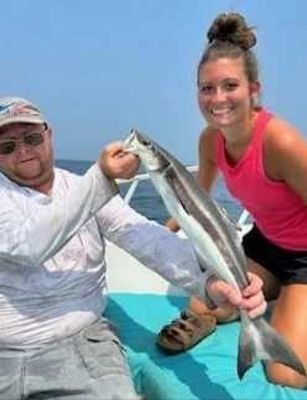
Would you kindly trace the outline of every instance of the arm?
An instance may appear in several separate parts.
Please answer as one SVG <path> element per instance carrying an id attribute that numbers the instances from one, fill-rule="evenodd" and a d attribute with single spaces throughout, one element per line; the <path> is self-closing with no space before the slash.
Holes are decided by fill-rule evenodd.
<path id="1" fill-rule="evenodd" d="M 274 118 L 269 124 L 268 129 L 266 133 L 264 145 L 265 152 L 264 161 L 264 166 L 267 174 L 271 179 L 283 182 L 287 184 L 291 188 L 301 197 L 305 205 L 307 205 L 307 141 L 296 129 L 284 121 L 277 118 Z"/>
<path id="2" fill-rule="evenodd" d="M 262 289 L 263 285 L 263 282 L 261 278 L 255 274 L 249 272 L 248 275 L 250 283 L 242 292 L 223 281 L 213 276 L 207 278 L 206 285 L 207 305 L 210 309 L 214 309 L 217 307 L 223 307 L 231 305 L 235 307 L 245 309 L 247 312 L 250 318 L 256 318 L 261 316 L 266 310 L 267 306 Z"/>
<path id="3" fill-rule="evenodd" d="M 266 303 L 261 291 L 262 281 L 256 275 L 250 274 L 251 284 L 241 293 L 235 288 L 201 271 L 197 261 L 196 254 L 189 242 L 180 238 L 163 227 L 146 219 L 124 203 L 120 196 L 116 196 L 101 209 L 96 215 L 102 235 L 137 258 L 142 264 L 152 269 L 170 282 L 185 290 L 191 295 L 195 296 L 207 304 L 222 304 L 227 302 L 237 307 L 241 307 L 247 310 L 249 316 L 253 318 L 262 315 L 266 308 Z"/>
<path id="4" fill-rule="evenodd" d="M 199 162 L 198 179 L 199 183 L 206 191 L 210 193 L 216 180 L 218 176 L 218 172 L 216 164 L 215 155 L 216 152 L 215 147 L 216 135 L 215 131 L 211 128 L 207 127 L 201 134 L 199 141 L 198 154 L 199 152 Z"/>
<path id="5" fill-rule="evenodd" d="M 210 192 L 217 178 L 218 173 L 215 161 L 215 133 L 213 129 L 207 126 L 202 132 L 199 139 L 198 148 L 198 157 L 199 161 L 198 163 L 199 167 L 198 170 L 197 179 L 199 183 L 206 191 Z M 167 228 L 174 232 L 178 231 L 180 228 L 177 222 L 174 218 L 169 218 L 166 223 Z"/>
<path id="6" fill-rule="evenodd" d="M 123 151 L 122 143 L 113 143 L 104 149 L 97 164 L 95 165 L 82 177 L 71 174 L 66 186 L 56 187 L 52 195 L 46 196 L 38 192 L 33 192 L 29 197 L 29 192 L 9 180 L 5 176 L 0 174 L 0 189 L 2 202 L 0 212 L 0 257 L 13 262 L 33 266 L 39 265 L 55 254 L 76 232 L 79 228 L 109 200 L 118 191 L 116 185 L 105 176 L 101 171 L 105 172 L 109 178 L 130 178 L 138 168 L 139 162 L 136 157 Z"/>
<path id="7" fill-rule="evenodd" d="M 24 189 L 13 183 L 2 175 L 0 181 L 2 203 L 0 214 L 0 257 L 18 263 L 29 265 L 39 265 L 58 251 L 80 227 L 85 222 L 117 192 L 115 188 L 111 183 L 101 172 L 98 166 L 94 165 L 83 177 L 75 176 L 70 180 L 68 189 L 54 192 L 50 197 L 39 193 L 28 196 Z"/>
<path id="8" fill-rule="evenodd" d="M 148 220 L 123 202 L 120 196 L 116 196 L 99 211 L 96 216 L 102 235 L 131 254 L 147 267 L 152 269 L 166 279 L 172 283 L 203 300 L 204 298 L 204 283 L 207 276 L 201 270 L 197 261 L 196 254 L 188 241 L 181 239 L 176 235 L 157 223 Z"/>

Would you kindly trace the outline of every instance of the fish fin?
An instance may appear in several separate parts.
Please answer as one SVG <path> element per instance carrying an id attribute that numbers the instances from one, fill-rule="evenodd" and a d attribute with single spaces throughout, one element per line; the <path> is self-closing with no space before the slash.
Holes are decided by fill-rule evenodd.
<path id="1" fill-rule="evenodd" d="M 213 199 L 212 199 L 221 216 L 226 223 L 226 224 L 229 228 L 231 232 L 233 237 L 239 242 L 241 243 L 241 239 L 239 233 L 242 229 L 240 225 L 231 217 L 225 208 L 221 206 Z"/>
<path id="2" fill-rule="evenodd" d="M 197 248 L 191 243 L 195 251 L 196 257 L 201 271 L 204 272 L 209 271 L 213 271 L 215 270 L 211 263 L 209 259 L 204 259 L 199 253 Z"/>
<path id="3" fill-rule="evenodd" d="M 239 378 L 242 379 L 247 370 L 258 360 L 271 360 L 285 365 L 293 369 L 299 373 L 306 376 L 306 371 L 304 365 L 296 354 L 279 334 L 262 318 L 251 320 L 245 315 L 243 317 L 245 321 L 242 322 L 239 340 L 239 347 L 237 368 Z"/>
<path id="4" fill-rule="evenodd" d="M 237 223 L 233 217 L 229 214 L 225 207 L 222 207 L 216 200 L 212 199 L 223 218 L 226 220 L 229 225 L 234 226 L 232 227 L 236 230 L 240 230 L 241 228 Z"/>
<path id="5" fill-rule="evenodd" d="M 240 235 L 240 231 L 242 230 L 241 226 L 233 219 L 230 217 L 225 208 L 224 208 L 220 206 L 213 200 L 218 211 L 222 219 L 224 220 L 226 227 L 235 243 L 237 248 L 238 254 L 240 254 L 240 258 L 243 265 L 246 265 L 246 257 L 242 244 L 242 235 Z"/>

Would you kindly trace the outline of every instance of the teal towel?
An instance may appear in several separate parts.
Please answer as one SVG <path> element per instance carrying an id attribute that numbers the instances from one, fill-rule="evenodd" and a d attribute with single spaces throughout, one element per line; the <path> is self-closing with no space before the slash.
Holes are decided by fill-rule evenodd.
<path id="1" fill-rule="evenodd" d="M 307 400 L 307 391 L 286 388 L 268 383 L 264 375 L 262 364 L 258 363 L 248 371 L 242 381 L 237 378 L 237 357 L 239 326 L 238 322 L 218 326 L 216 331 L 192 349 L 179 355 L 165 355 L 155 344 L 156 336 L 161 327 L 177 317 L 187 304 L 187 299 L 183 297 L 168 296 L 149 294 L 123 294 L 110 294 L 106 315 L 116 326 L 120 337 L 127 350 L 128 358 L 137 391 L 143 395 L 146 400 L 276 400 Z"/>

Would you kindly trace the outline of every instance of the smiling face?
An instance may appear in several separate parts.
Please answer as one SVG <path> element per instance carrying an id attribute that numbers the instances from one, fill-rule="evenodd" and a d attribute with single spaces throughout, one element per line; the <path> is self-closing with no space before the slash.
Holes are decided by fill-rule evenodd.
<path id="1" fill-rule="evenodd" d="M 260 86 L 258 82 L 253 83 L 249 82 L 244 68 L 244 63 L 242 57 L 236 58 L 225 58 L 227 57 L 205 62 L 199 69 L 198 84 L 198 103 L 201 111 L 210 126 L 221 130 L 234 129 L 238 126 L 242 126 L 242 121 L 246 121 L 249 119 L 253 109 L 253 96 L 259 95 Z"/>
<path id="2" fill-rule="evenodd" d="M 45 193 L 49 192 L 52 186 L 54 174 L 53 167 L 53 150 L 51 140 L 51 130 L 42 124 L 34 124 L 14 123 L 1 128 L 0 133 L 0 143 L 6 142 L 10 140 L 16 141 L 17 146 L 14 151 L 8 154 L 0 154 L 0 171 L 4 173 L 8 178 L 23 186 L 26 186 Z M 21 139 L 26 135 L 37 132 L 42 134 L 43 141 L 37 145 L 25 144 Z"/>

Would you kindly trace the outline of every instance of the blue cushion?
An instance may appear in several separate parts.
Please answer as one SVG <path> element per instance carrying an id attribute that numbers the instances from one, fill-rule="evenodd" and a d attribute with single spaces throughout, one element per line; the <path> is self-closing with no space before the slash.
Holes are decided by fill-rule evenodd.
<path id="1" fill-rule="evenodd" d="M 286 399 L 307 400 L 307 391 L 286 388 L 268 383 L 264 375 L 262 364 L 258 363 L 248 371 L 242 381 L 238 380 L 236 367 L 239 326 L 238 322 L 218 326 L 217 330 L 211 335 L 192 349 L 179 355 L 165 355 L 155 344 L 156 335 L 164 324 L 168 323 L 180 313 L 186 306 L 187 301 L 185 297 L 168 296 L 149 294 L 123 294 L 110 294 L 106 315 L 117 326 L 119 335 L 123 343 L 126 347 L 129 361 L 137 391 L 143 394 L 146 400 L 192 400 L 196 399 L 211 400 L 265 400 L 282 400 Z"/>

